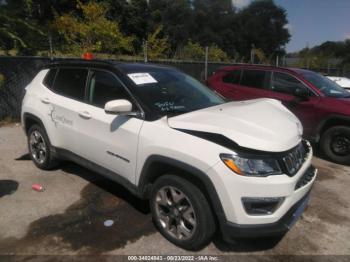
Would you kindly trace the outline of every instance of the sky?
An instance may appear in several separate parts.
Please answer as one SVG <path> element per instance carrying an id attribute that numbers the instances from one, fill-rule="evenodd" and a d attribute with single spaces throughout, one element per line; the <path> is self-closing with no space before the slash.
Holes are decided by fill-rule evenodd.
<path id="1" fill-rule="evenodd" d="M 273 0 L 277 5 L 283 7 L 287 12 L 287 16 L 289 23 L 287 26 L 290 32 L 291 36 L 290 42 L 286 46 L 287 53 L 297 51 L 307 46 L 312 47 L 327 41 L 341 41 L 350 38 L 350 0 Z M 233 4 L 238 8 L 242 8 L 249 4 L 252 0 L 232 0 Z"/>

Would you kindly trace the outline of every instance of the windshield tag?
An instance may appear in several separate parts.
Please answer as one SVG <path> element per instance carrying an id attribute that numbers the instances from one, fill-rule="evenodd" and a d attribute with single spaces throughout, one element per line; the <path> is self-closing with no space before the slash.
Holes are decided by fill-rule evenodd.
<path id="1" fill-rule="evenodd" d="M 152 83 L 157 83 L 157 80 L 152 77 L 149 73 L 131 73 L 133 74 L 128 74 L 128 77 L 137 85 L 147 84 Z"/>

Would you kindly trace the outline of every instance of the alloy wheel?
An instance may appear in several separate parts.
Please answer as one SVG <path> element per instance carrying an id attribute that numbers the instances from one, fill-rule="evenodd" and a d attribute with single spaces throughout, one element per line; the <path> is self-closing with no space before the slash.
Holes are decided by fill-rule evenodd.
<path id="1" fill-rule="evenodd" d="M 161 225 L 167 234 L 178 240 L 186 240 L 192 237 L 196 229 L 197 225 L 196 215 L 192 204 L 186 195 L 180 190 L 172 186 L 167 186 L 160 189 L 157 193 L 155 199 L 155 205 L 156 215 Z"/>
<path id="2" fill-rule="evenodd" d="M 31 154 L 33 158 L 37 163 L 42 164 L 45 162 L 47 155 L 47 151 L 46 144 L 43 137 L 40 133 L 40 132 L 36 130 L 31 133 L 29 142 Z"/>

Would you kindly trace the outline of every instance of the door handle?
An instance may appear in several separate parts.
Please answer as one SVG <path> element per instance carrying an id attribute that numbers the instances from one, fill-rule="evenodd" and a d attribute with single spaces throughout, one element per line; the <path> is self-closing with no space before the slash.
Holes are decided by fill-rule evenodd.
<path id="1" fill-rule="evenodd" d="M 86 111 L 82 111 L 84 112 L 80 112 L 79 115 L 81 117 L 85 119 L 90 119 L 91 117 L 90 113 Z"/>
<path id="2" fill-rule="evenodd" d="M 45 104 L 50 104 L 50 102 L 49 98 L 45 97 L 43 98 L 41 98 L 41 102 Z"/>

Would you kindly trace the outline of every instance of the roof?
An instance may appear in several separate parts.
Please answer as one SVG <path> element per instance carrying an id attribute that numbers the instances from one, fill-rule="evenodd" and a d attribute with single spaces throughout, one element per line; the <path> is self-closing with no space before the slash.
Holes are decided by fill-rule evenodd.
<path id="1" fill-rule="evenodd" d="M 122 64 L 118 64 L 118 68 L 122 70 L 128 72 L 126 73 L 133 72 L 140 72 L 140 71 L 156 69 L 156 70 L 163 69 L 176 69 L 173 67 L 169 66 L 160 64 L 144 63 L 120 63 Z"/>
<path id="2" fill-rule="evenodd" d="M 107 60 L 94 60 L 76 59 L 56 59 L 47 65 L 48 67 L 55 66 L 63 66 L 68 65 L 77 66 L 82 65 L 86 66 L 93 65 L 116 65 L 117 63 L 115 62 L 113 63 Z"/>
<path id="3" fill-rule="evenodd" d="M 44 66 L 44 68 L 58 66 L 88 66 L 95 67 L 104 66 L 115 67 L 123 71 L 128 72 L 134 72 L 153 69 L 171 69 L 172 67 L 164 65 L 161 65 L 149 63 L 141 63 L 125 62 L 121 62 L 113 60 L 103 60 L 95 59 L 91 60 L 79 59 L 58 59 L 56 60 L 55 60 L 49 64 Z"/>
<path id="4" fill-rule="evenodd" d="M 308 72 L 309 70 L 298 68 L 280 67 L 268 65 L 250 64 L 233 64 L 235 65 L 226 66 L 219 69 L 222 70 L 229 70 L 234 69 L 238 67 L 250 68 L 259 69 L 268 69 L 272 70 L 277 69 L 281 70 L 292 71 L 296 73 Z"/>
<path id="5" fill-rule="evenodd" d="M 313 72 L 313 71 L 305 69 L 299 68 L 285 68 L 287 69 L 295 72 L 301 74 L 299 73 L 308 72 Z"/>

